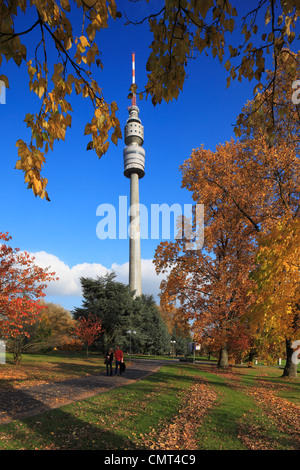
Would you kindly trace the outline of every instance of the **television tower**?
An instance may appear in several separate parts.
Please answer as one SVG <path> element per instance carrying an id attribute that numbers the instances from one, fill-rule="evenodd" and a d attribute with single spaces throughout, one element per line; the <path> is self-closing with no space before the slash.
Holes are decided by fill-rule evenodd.
<path id="1" fill-rule="evenodd" d="M 144 176 L 145 158 L 145 151 L 142 146 L 144 141 L 144 128 L 139 117 L 139 109 L 136 104 L 136 95 L 134 90 L 130 107 L 128 107 L 129 115 L 125 128 L 125 143 L 126 147 L 123 151 L 124 167 L 124 175 L 130 179 L 130 202 L 129 251 L 129 286 L 130 290 L 135 292 L 134 296 L 139 296 L 142 294 L 141 271 L 140 229 L 139 192 L 139 179 Z M 132 84 L 135 84 L 135 53 L 132 53 Z"/>

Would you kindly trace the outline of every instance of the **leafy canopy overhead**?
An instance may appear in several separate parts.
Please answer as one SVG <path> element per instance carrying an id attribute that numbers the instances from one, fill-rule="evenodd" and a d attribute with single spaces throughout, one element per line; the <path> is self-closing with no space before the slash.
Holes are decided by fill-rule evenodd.
<path id="1" fill-rule="evenodd" d="M 72 107 L 67 97 L 73 93 L 90 98 L 93 108 L 93 117 L 85 125 L 84 133 L 92 137 L 86 149 L 95 151 L 99 158 L 108 151 L 110 140 L 115 144 L 122 138 L 119 120 L 116 115 L 118 108 L 116 102 L 109 103 L 105 100 L 102 89 L 93 76 L 92 71 L 94 65 L 103 68 L 97 43 L 99 30 L 109 27 L 109 19 L 118 20 L 123 16 L 117 9 L 126 7 L 125 2 L 110 0 L 7 0 L 2 0 L 0 7 L 0 66 L 6 60 L 13 60 L 19 67 L 26 65 L 29 78 L 29 88 L 42 100 L 39 112 L 26 114 L 25 121 L 31 132 L 31 140 L 28 144 L 21 139 L 17 141 L 19 159 L 15 166 L 24 172 L 25 181 L 37 196 L 48 199 L 47 179 L 40 174 L 48 152 L 53 149 L 54 140 L 65 140 L 66 129 L 72 124 Z M 144 90 L 146 96 L 150 95 L 154 104 L 177 98 L 186 78 L 186 68 L 189 60 L 209 51 L 222 62 L 228 72 L 227 85 L 233 80 L 245 78 L 256 81 L 254 92 L 261 89 L 270 90 L 272 105 L 275 99 L 274 79 L 264 79 L 266 58 L 272 54 L 274 61 L 274 76 L 276 76 L 278 61 L 284 51 L 299 40 L 296 34 L 300 5 L 300 0 L 258 0 L 249 6 L 241 2 L 231 3 L 227 0 L 164 0 L 158 10 L 139 20 L 128 19 L 126 23 L 137 24 L 147 22 L 153 35 L 147 66 L 148 80 Z M 17 19 L 24 18 L 24 13 L 34 20 L 23 31 L 16 28 Z M 33 29 L 37 37 L 33 57 L 27 57 L 29 48 L 33 46 L 31 33 Z M 81 31 L 76 31 L 74 18 L 78 20 L 78 14 L 82 19 Z M 56 57 L 52 70 L 49 59 L 54 49 Z M 8 77 L 2 74 L 0 78 L 9 87 Z M 287 61 L 286 68 L 294 67 Z M 152 7 L 151 2 L 144 0 L 149 4 L 148 9 Z"/>

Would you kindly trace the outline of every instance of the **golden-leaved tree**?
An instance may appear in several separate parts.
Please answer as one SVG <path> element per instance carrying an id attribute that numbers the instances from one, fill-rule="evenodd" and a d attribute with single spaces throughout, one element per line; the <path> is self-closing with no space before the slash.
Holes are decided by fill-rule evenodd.
<path id="1" fill-rule="evenodd" d="M 93 111 L 90 121 L 84 124 L 84 132 L 92 137 L 86 149 L 95 151 L 99 158 L 108 150 L 110 141 L 116 144 L 122 136 L 119 121 L 116 114 L 118 108 L 115 101 L 109 103 L 105 100 L 103 90 L 92 72 L 94 65 L 103 68 L 97 38 L 100 30 L 109 26 L 109 18 L 120 21 L 122 15 L 118 9 L 126 8 L 126 4 L 112 0 L 8 0 L 2 0 L 0 7 L 0 64 L 3 68 L 3 59 L 12 60 L 20 67 L 26 65 L 28 72 L 30 90 L 35 93 L 42 102 L 38 112 L 27 112 L 25 122 L 31 130 L 31 139 L 28 144 L 19 138 L 17 142 L 19 158 L 15 167 L 24 172 L 25 180 L 36 196 L 49 199 L 47 191 L 47 178 L 41 175 L 48 151 L 53 149 L 54 140 L 64 140 L 67 129 L 72 124 L 72 108 L 68 98 L 74 92 L 91 100 Z M 228 72 L 227 84 L 236 79 L 255 80 L 255 89 L 270 92 L 271 109 L 275 106 L 276 98 L 274 80 L 265 76 L 265 63 L 272 53 L 274 60 L 274 75 L 276 76 L 279 62 L 284 48 L 297 44 L 296 30 L 299 13 L 299 0 L 258 0 L 249 7 L 240 2 L 235 5 L 227 0 L 164 0 L 156 12 L 148 0 L 144 0 L 150 13 L 147 17 L 127 20 L 136 24 L 147 22 L 153 35 L 147 66 L 148 80 L 141 92 L 151 96 L 154 104 L 177 98 L 186 78 L 186 68 L 189 60 L 209 52 L 221 62 Z M 24 28 L 18 27 L 25 14 L 32 21 Z M 2 73 L 0 79 L 9 87 L 9 77 Z M 287 60 L 285 66 L 287 71 L 293 71 L 293 64 Z M 28 57 L 28 51 L 32 45 L 35 51 L 33 57 Z M 237 132 L 241 132 L 240 127 L 244 114 L 238 120 Z M 82 18 L 81 31 L 77 31 L 78 18 Z M 37 44 L 32 44 L 32 31 L 34 31 Z M 49 62 L 56 50 L 55 64 Z M 269 127 L 274 126 L 271 119 Z"/>
<path id="2" fill-rule="evenodd" d="M 273 350 L 284 342 L 286 343 L 287 361 L 283 375 L 289 377 L 297 377 L 297 363 L 292 361 L 294 350 L 291 345 L 300 333 L 300 292 L 299 283 L 300 261 L 300 222 L 298 218 L 281 220 L 274 224 L 270 231 L 260 238 L 259 249 L 256 256 L 256 269 L 250 274 L 255 283 L 253 289 L 255 300 L 250 310 L 252 328 L 262 343 Z"/>
<path id="3" fill-rule="evenodd" d="M 287 348 L 287 365 L 283 375 L 295 376 L 295 367 L 291 367 L 292 340 L 299 334 L 299 231 L 300 177 L 298 105 L 292 101 L 292 88 L 288 86 L 297 76 L 300 69 L 295 67 L 293 73 L 284 65 L 288 61 L 298 65 L 298 56 L 284 51 L 277 65 L 277 75 L 269 71 L 269 79 L 275 81 L 275 107 L 269 91 L 264 91 L 245 107 L 243 114 L 248 113 L 249 120 L 241 121 L 242 142 L 231 141 L 217 147 L 216 151 L 206 150 L 202 147 L 193 151 L 190 158 L 185 161 L 181 168 L 183 175 L 182 186 L 191 191 L 194 201 L 205 205 L 205 242 L 202 250 L 187 251 L 183 240 L 173 243 L 163 243 L 158 247 L 155 260 L 157 271 L 163 271 L 167 267 L 171 271 L 162 287 L 162 302 L 171 304 L 176 300 L 181 303 L 193 302 L 192 308 L 185 309 L 191 319 L 200 326 L 201 332 L 212 332 L 217 325 L 219 337 L 225 340 L 230 336 L 230 331 L 239 321 L 241 326 L 246 324 L 266 351 L 270 346 L 285 340 Z M 221 303 L 217 282 L 223 279 L 220 285 L 221 296 L 228 299 L 236 291 L 240 293 L 241 304 L 229 315 L 231 304 Z M 217 307 L 222 306 L 226 318 L 226 322 L 220 322 L 220 311 Z M 271 118 L 274 124 L 272 132 L 266 124 Z M 229 279 L 230 273 L 237 285 L 234 290 Z M 228 329 L 228 317 L 232 325 Z"/>
<path id="4" fill-rule="evenodd" d="M 286 344 L 286 364 L 283 375 L 290 377 L 297 377 L 297 365 L 292 360 L 293 354 L 292 343 L 300 335 L 299 312 L 299 233 L 300 172 L 299 149 L 300 121 L 299 104 L 294 95 L 292 84 L 297 81 L 300 71 L 300 55 L 283 49 L 276 63 L 276 74 L 272 71 L 268 71 L 268 79 L 273 87 L 256 94 L 252 102 L 247 103 L 240 116 L 240 128 L 242 139 L 258 142 L 263 138 L 266 146 L 261 150 L 256 147 L 253 157 L 261 166 L 256 169 L 261 172 L 261 178 L 257 181 L 264 181 L 261 187 L 261 193 L 266 201 L 266 191 L 271 198 L 267 205 L 260 205 L 260 212 L 264 215 L 258 240 L 259 245 L 256 258 L 256 268 L 251 277 L 256 281 L 254 292 L 257 298 L 251 310 L 252 323 L 263 347 L 275 350 L 283 339 Z"/>
<path id="5" fill-rule="evenodd" d="M 191 192 L 195 202 L 205 204 L 205 231 L 203 249 L 187 250 L 184 239 L 160 244 L 155 254 L 155 264 L 158 272 L 169 270 L 167 280 L 162 283 L 162 305 L 171 306 L 178 302 L 185 313 L 202 335 L 214 332 L 215 340 L 224 347 L 237 323 L 243 328 L 254 324 L 253 331 L 267 343 L 272 336 L 266 334 L 266 326 L 270 321 L 268 305 L 276 305 L 277 312 L 270 310 L 277 325 L 278 340 L 296 333 L 294 317 L 297 298 L 296 288 L 299 282 L 299 273 L 296 260 L 298 234 L 299 190 L 300 182 L 299 161 L 295 143 L 284 141 L 271 146 L 263 135 L 242 143 L 233 141 L 218 146 L 215 152 L 202 148 L 194 150 L 191 156 L 182 166 L 183 177 L 182 185 Z M 275 294 L 285 290 L 285 294 L 280 303 Z M 294 258 L 296 265 L 287 271 L 287 265 Z M 257 308 L 256 315 L 250 315 L 253 304 Z M 256 283 L 261 282 L 259 298 Z M 285 240 L 286 245 L 282 243 L 284 234 L 290 234 Z M 280 236 L 281 223 L 285 230 Z M 281 289 L 274 285 L 275 280 Z"/>

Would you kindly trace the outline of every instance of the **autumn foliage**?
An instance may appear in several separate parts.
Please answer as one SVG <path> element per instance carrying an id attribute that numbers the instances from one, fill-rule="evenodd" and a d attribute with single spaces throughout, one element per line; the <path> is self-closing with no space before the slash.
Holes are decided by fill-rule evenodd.
<path id="1" fill-rule="evenodd" d="M 91 114 L 83 125 L 83 133 L 91 137 L 86 150 L 94 150 L 99 158 L 106 153 L 111 142 L 117 144 L 122 135 L 119 120 L 116 113 L 118 109 L 116 101 L 109 102 L 105 99 L 104 92 L 97 78 L 104 65 L 98 45 L 102 43 L 98 36 L 102 29 L 110 27 L 111 20 L 121 21 L 123 2 L 112 0 L 75 0 L 46 0 L 5 0 L 0 3 L 0 61 L 13 61 L 19 67 L 27 68 L 29 89 L 40 99 L 40 108 L 35 112 L 27 112 L 23 119 L 31 133 L 31 141 L 17 140 L 18 156 L 15 169 L 23 171 L 25 182 L 35 195 L 49 200 L 47 180 L 41 173 L 49 151 L 53 150 L 54 141 L 64 140 L 68 129 L 72 124 L 73 111 L 69 95 L 76 94 L 91 101 Z M 186 79 L 188 62 L 192 59 L 211 53 L 212 57 L 218 59 L 228 73 L 227 86 L 237 79 L 255 80 L 254 92 L 261 90 L 269 94 L 272 111 L 277 100 L 272 76 L 265 79 L 265 64 L 271 53 L 274 57 L 274 73 L 276 77 L 283 50 L 295 44 L 299 39 L 296 35 L 300 3 L 294 0 L 257 1 L 246 8 L 243 2 L 233 4 L 227 0 L 173 0 L 163 1 L 158 8 L 155 2 L 147 1 L 147 6 L 142 6 L 151 12 L 147 17 L 139 18 L 124 13 L 128 23 L 137 25 L 148 22 L 148 28 L 153 37 L 147 62 L 147 83 L 139 89 L 141 99 L 144 95 L 151 96 L 153 104 L 177 99 Z M 241 113 L 237 122 L 237 134 L 241 134 L 246 113 Z M 274 129 L 273 113 L 265 115 L 268 128 Z M 285 67 L 288 73 L 293 71 L 293 62 L 286 60 Z M 0 78 L 9 88 L 9 77 L 1 73 Z M 286 104 L 280 108 L 282 112 L 288 114 Z"/>
<path id="2" fill-rule="evenodd" d="M 34 258 L 28 252 L 22 252 L 17 248 L 13 248 L 7 243 L 12 239 L 7 233 L 0 233 L 0 239 L 2 243 L 0 247 L 0 334 L 3 339 L 13 338 L 17 338 L 21 336 L 29 336 L 28 328 L 36 322 L 40 315 L 43 307 L 39 300 L 45 296 L 45 291 L 48 282 L 55 280 L 55 273 L 43 269 L 34 264 Z"/>
<path id="3" fill-rule="evenodd" d="M 180 307 L 179 311 L 190 321 L 198 341 L 210 341 L 210 347 L 224 351 L 225 346 L 236 358 L 258 344 L 261 354 L 270 359 L 279 351 L 286 340 L 288 344 L 299 335 L 299 232 L 300 177 L 299 156 L 299 116 L 297 119 L 297 108 L 291 99 L 292 89 L 287 93 L 288 84 L 297 77 L 299 67 L 297 56 L 290 53 L 287 57 L 297 65 L 294 69 L 294 75 L 284 69 L 286 51 L 277 64 L 276 89 L 276 102 L 274 107 L 273 99 L 268 92 L 262 93 L 244 109 L 252 119 L 242 123 L 243 141 L 231 141 L 217 147 L 215 151 L 200 148 L 193 150 L 191 156 L 182 165 L 182 186 L 190 191 L 195 203 L 205 205 L 205 234 L 203 247 L 198 247 L 196 237 L 193 250 L 187 250 L 186 239 L 161 243 L 156 250 L 155 263 L 157 272 L 169 272 L 161 287 L 161 303 L 164 308 L 171 309 L 176 305 Z M 273 119 L 273 127 L 263 125 L 263 118 Z M 260 113 L 250 114 L 254 107 L 257 111 L 258 102 L 260 106 Z"/>
<path id="4" fill-rule="evenodd" d="M 86 346 L 87 356 L 88 354 L 88 349 L 95 341 L 101 334 L 103 330 L 101 320 L 94 315 L 90 314 L 86 317 L 82 317 L 78 318 L 77 323 L 74 329 L 74 333 L 77 338 L 83 342 Z"/>

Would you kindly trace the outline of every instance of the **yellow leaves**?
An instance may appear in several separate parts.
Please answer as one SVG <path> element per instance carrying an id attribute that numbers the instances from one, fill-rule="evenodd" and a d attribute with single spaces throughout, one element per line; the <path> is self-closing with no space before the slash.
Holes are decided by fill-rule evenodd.
<path id="1" fill-rule="evenodd" d="M 109 133 L 113 143 L 117 145 L 118 139 L 122 137 L 119 122 L 115 115 L 118 108 L 115 102 L 108 104 L 103 98 L 101 89 L 88 68 L 96 61 L 97 66 L 102 66 L 97 45 L 94 41 L 96 31 L 107 26 L 108 13 L 115 18 L 121 16 L 117 13 L 115 2 L 111 0 L 108 3 L 102 0 L 87 0 L 86 6 L 90 9 L 85 19 L 87 23 L 80 37 L 73 37 L 72 25 L 64 13 L 71 10 L 69 0 L 62 0 L 59 5 L 54 1 L 51 9 L 46 5 L 42 6 L 39 2 L 38 9 L 41 17 L 45 23 L 40 25 L 43 31 L 40 49 L 44 56 L 44 63 L 40 61 L 37 53 L 34 61 L 28 61 L 27 66 L 29 81 L 29 87 L 42 101 L 40 110 L 38 114 L 27 114 L 24 120 L 31 131 L 32 141 L 36 141 L 28 146 L 23 142 L 18 141 L 19 153 L 19 159 L 16 164 L 16 169 L 21 169 L 24 173 L 25 181 L 35 194 L 41 197 L 46 197 L 45 187 L 48 181 L 42 178 L 40 173 L 45 160 L 44 156 L 53 146 L 55 140 L 64 140 L 67 128 L 71 126 L 72 120 L 71 115 L 72 107 L 65 97 L 73 92 L 91 100 L 95 110 L 91 123 L 85 125 L 85 134 L 92 134 L 92 141 L 88 143 L 87 149 L 94 149 L 100 158 L 109 148 Z M 46 49 L 47 45 L 44 41 L 45 30 L 52 36 L 56 48 L 59 52 L 59 61 L 54 64 L 54 70 L 50 83 Z M 21 56 L 25 51 L 17 38 L 15 44 Z M 72 66 L 75 73 L 66 75 L 67 67 Z M 71 51 L 74 44 L 75 52 Z"/>
<path id="2" fill-rule="evenodd" d="M 87 150 L 91 150 L 94 149 L 99 158 L 106 153 L 109 147 L 108 136 L 111 129 L 115 129 L 114 130 L 111 136 L 111 141 L 117 146 L 118 139 L 122 138 L 122 135 L 120 127 L 119 120 L 115 116 L 115 112 L 118 108 L 116 103 L 112 101 L 110 107 L 106 104 L 103 103 L 95 109 L 94 115 L 91 121 L 91 123 L 87 123 L 84 130 L 84 135 L 92 134 L 92 140 L 87 145 Z"/>
<path id="3" fill-rule="evenodd" d="M 295 305 L 299 300 L 300 295 L 299 288 L 300 258 L 300 221 L 296 219 L 286 219 L 274 224 L 269 233 L 261 235 L 257 257 L 257 267 L 252 276 L 256 283 L 253 292 L 256 297 L 256 301 L 252 310 L 255 318 L 259 320 L 260 327 L 267 331 L 273 330 L 275 331 L 279 330 L 282 335 L 286 334 L 293 325 Z"/>
<path id="4" fill-rule="evenodd" d="M 31 83 L 34 75 L 37 71 L 37 69 L 36 68 L 31 66 L 32 61 L 31 60 L 27 63 L 28 68 L 28 72 L 30 79 L 30 81 Z"/>
<path id="5" fill-rule="evenodd" d="M 232 7 L 230 3 L 222 0 L 203 0 L 198 2 L 186 0 L 180 6 L 175 2 L 171 0 L 166 3 L 161 15 L 157 15 L 149 20 L 150 29 L 153 34 L 152 51 L 149 56 L 147 64 L 148 76 L 147 91 L 152 97 L 152 101 L 155 106 L 163 100 L 168 101 L 178 97 L 179 91 L 182 90 L 185 77 L 185 68 L 190 57 L 194 56 L 196 49 L 200 53 L 210 51 L 213 57 L 217 57 L 221 63 L 225 56 L 225 35 L 234 31 L 236 27 L 235 18 L 238 14 L 236 8 Z M 243 17 L 242 26 L 239 32 L 242 37 L 238 39 L 234 38 L 235 45 L 226 43 L 231 56 L 225 61 L 225 68 L 231 75 L 227 79 L 227 88 L 236 77 L 240 81 L 246 77 L 250 82 L 254 79 L 259 82 L 253 93 L 261 86 L 260 81 L 265 69 L 266 58 L 271 51 L 278 57 L 282 50 L 284 44 L 293 42 L 296 37 L 295 24 L 298 14 L 294 12 L 295 2 L 290 1 L 288 7 L 286 2 L 273 12 L 267 2 L 262 2 L 253 10 L 255 17 L 248 13 Z M 265 17 L 265 25 L 255 21 L 259 14 Z M 273 19 L 279 26 L 270 28 L 272 14 L 276 15 Z M 228 60 L 232 57 L 236 57 L 235 65 Z M 251 40 L 252 35 L 257 35 L 255 42 Z M 283 10 L 288 12 L 284 17 Z M 259 28 L 263 35 L 258 34 Z"/>
<path id="6" fill-rule="evenodd" d="M 68 50 L 72 47 L 73 42 L 72 44 L 72 39 L 69 35 L 64 41 L 64 45 L 67 51 Z"/>
<path id="7" fill-rule="evenodd" d="M 265 25 L 269 25 L 268 24 L 271 20 L 271 16 L 270 7 L 268 6 L 265 16 Z"/>
<path id="8" fill-rule="evenodd" d="M 117 140 L 122 138 L 122 134 L 121 131 L 120 126 L 117 126 L 114 131 L 111 137 L 112 142 L 113 142 L 116 146 L 118 142 L 119 141 Z"/>
<path id="9" fill-rule="evenodd" d="M 80 42 L 84 48 L 89 47 L 90 45 L 90 44 L 85 36 L 82 36 L 79 38 Z"/>
<path id="10" fill-rule="evenodd" d="M 45 91 L 45 79 L 41 79 L 41 80 L 38 86 L 34 91 L 36 91 L 37 94 L 40 99 L 43 95 Z"/>
<path id="11" fill-rule="evenodd" d="M 117 103 L 116 102 L 112 102 L 110 106 L 111 110 L 113 113 L 117 111 L 118 109 Z"/>
<path id="12" fill-rule="evenodd" d="M 109 0 L 108 9 L 109 12 L 113 19 L 116 19 L 117 11 L 116 5 L 114 0 Z"/>
<path id="13" fill-rule="evenodd" d="M 15 169 L 23 170 L 25 174 L 25 180 L 28 184 L 28 188 L 32 189 L 35 195 L 40 197 L 49 200 L 48 194 L 46 190 L 45 190 L 48 180 L 40 176 L 40 171 L 45 161 L 44 154 L 31 144 L 28 148 L 27 144 L 21 139 L 17 141 L 16 145 L 18 148 L 18 155 L 20 159 L 16 163 Z"/>
<path id="14" fill-rule="evenodd" d="M 288 33 L 288 42 L 291 44 L 295 38 L 295 33 L 293 30 L 292 33 L 291 31 L 289 35 Z"/>

